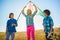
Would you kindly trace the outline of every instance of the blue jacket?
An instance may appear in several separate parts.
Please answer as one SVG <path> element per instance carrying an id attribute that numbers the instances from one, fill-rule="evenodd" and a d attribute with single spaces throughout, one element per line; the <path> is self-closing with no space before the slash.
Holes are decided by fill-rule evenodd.
<path id="1" fill-rule="evenodd" d="M 26 24 L 27 26 L 34 25 L 33 18 L 36 14 L 38 12 L 36 11 L 30 16 L 31 15 L 26 15 L 23 11 L 22 13 L 26 18 Z"/>
<path id="2" fill-rule="evenodd" d="M 16 32 L 17 20 L 15 19 L 9 19 L 7 22 L 7 31 L 10 32 Z M 12 24 L 16 24 L 15 28 L 14 26 L 13 28 Z"/>
<path id="3" fill-rule="evenodd" d="M 54 26 L 54 23 L 52 18 L 50 17 L 52 16 L 46 16 L 43 20 L 43 25 L 46 29 L 43 31 L 47 33 L 50 32 L 51 28 L 51 26 Z M 52 31 L 53 31 L 53 30 L 52 29 Z"/>

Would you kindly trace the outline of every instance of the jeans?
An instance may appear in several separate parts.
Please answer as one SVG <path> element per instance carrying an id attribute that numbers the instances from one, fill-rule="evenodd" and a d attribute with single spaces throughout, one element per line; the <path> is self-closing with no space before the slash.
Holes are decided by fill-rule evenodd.
<path id="1" fill-rule="evenodd" d="M 15 34 L 15 32 L 7 32 L 6 35 L 6 40 L 9 40 L 10 35 L 11 36 L 11 40 L 14 40 Z"/>

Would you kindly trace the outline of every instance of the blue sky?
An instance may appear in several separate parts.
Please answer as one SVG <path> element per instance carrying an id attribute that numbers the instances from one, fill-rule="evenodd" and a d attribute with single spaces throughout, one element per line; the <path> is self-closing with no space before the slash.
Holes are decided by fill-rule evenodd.
<path id="1" fill-rule="evenodd" d="M 18 16 L 21 10 L 24 6 L 27 5 L 27 4 L 29 1 L 32 1 L 36 6 L 39 7 L 42 11 L 46 9 L 49 9 L 51 11 L 51 15 L 54 21 L 54 27 L 60 27 L 60 0 L 0 0 L 0 31 L 5 31 L 5 28 L 6 28 L 6 23 L 9 18 L 8 17 L 9 17 L 9 13 L 12 12 L 15 14 L 15 19 L 17 19 Z M 21 17 L 19 18 L 18 24 L 20 25 L 18 27 L 17 29 L 18 29 L 18 31 L 23 31 L 26 30 L 26 23 L 25 23 L 25 17 L 22 14 Z M 44 27 L 42 27 L 42 20 L 43 20 L 43 17 L 40 16 L 40 15 L 37 15 L 35 16 L 35 20 L 34 19 L 35 27 L 36 29 L 39 29 Z M 39 20 L 37 21 L 37 19 Z M 37 23 L 39 23 L 37 24 Z M 40 23 L 39 22 L 40 22 Z M 24 25 L 23 24 L 24 24 Z M 23 26 L 22 25 L 23 25 Z M 19 27 L 20 26 L 20 27 Z"/>

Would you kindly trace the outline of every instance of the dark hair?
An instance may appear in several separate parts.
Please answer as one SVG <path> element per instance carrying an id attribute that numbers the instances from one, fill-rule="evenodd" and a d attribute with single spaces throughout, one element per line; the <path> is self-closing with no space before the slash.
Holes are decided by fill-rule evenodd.
<path id="1" fill-rule="evenodd" d="M 10 19 L 12 14 L 13 16 L 14 14 L 14 13 L 10 13 L 9 16 Z"/>
<path id="2" fill-rule="evenodd" d="M 46 10 L 43 11 L 48 15 L 50 15 L 50 10 L 46 9 Z"/>

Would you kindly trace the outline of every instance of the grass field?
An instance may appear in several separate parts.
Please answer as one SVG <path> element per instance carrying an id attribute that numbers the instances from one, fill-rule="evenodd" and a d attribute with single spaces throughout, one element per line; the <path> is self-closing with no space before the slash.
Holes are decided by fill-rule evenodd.
<path id="1" fill-rule="evenodd" d="M 36 30 L 35 33 L 35 40 L 46 40 L 45 37 L 43 30 Z M 16 32 L 15 36 L 15 40 L 26 40 L 27 39 L 26 32 Z M 60 28 L 54 28 L 54 35 L 53 36 L 54 40 L 60 40 Z M 5 40 L 6 33 L 4 32 L 0 32 L 0 40 Z"/>

